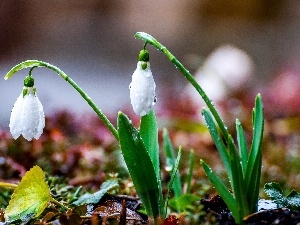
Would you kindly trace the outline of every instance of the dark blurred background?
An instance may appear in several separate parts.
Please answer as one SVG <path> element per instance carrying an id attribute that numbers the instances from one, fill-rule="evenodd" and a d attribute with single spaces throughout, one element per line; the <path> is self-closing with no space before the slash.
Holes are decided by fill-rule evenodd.
<path id="1" fill-rule="evenodd" d="M 0 71 L 3 77 L 10 68 L 19 63 L 28 59 L 35 59 L 48 62 L 60 68 L 78 83 L 94 100 L 103 111 L 115 113 L 130 104 L 128 85 L 131 80 L 131 76 L 136 67 L 138 51 L 143 47 L 142 41 L 133 39 L 134 34 L 138 31 L 143 31 L 149 33 L 158 39 L 163 44 L 189 68 L 191 72 L 195 72 L 200 65 L 201 60 L 219 46 L 225 44 L 232 44 L 246 51 L 252 58 L 255 64 L 255 75 L 251 81 L 258 91 L 271 81 L 280 70 L 287 67 L 298 67 L 300 60 L 300 1 L 294 0 L 175 0 L 163 1 L 113 0 L 109 1 L 91 0 L 54 1 L 48 0 L 0 0 Z M 43 68 L 33 71 L 37 89 L 37 93 L 44 107 L 46 115 L 50 115 L 54 110 L 68 108 L 79 113 L 93 112 L 76 91 L 67 83 L 53 72 Z M 151 47 L 149 47 L 152 71 L 156 79 L 158 100 L 163 97 L 167 91 L 180 91 L 186 82 L 166 57 Z M 1 97 L 0 122 L 3 129 L 8 129 L 10 111 L 23 86 L 23 79 L 29 70 L 24 70 L 7 81 L 0 81 Z"/>

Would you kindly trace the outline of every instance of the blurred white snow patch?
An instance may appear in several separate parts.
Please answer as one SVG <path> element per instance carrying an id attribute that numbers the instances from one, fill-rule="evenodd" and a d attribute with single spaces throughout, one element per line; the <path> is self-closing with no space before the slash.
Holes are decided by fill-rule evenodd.
<path id="1" fill-rule="evenodd" d="M 258 204 L 258 211 L 269 210 L 273 209 L 277 209 L 278 207 L 278 206 L 275 202 L 271 200 L 259 199 Z"/>
<path id="2" fill-rule="evenodd" d="M 231 93 L 235 92 L 242 89 L 244 85 L 252 75 L 254 70 L 254 64 L 252 59 L 247 53 L 240 49 L 234 46 L 230 45 L 223 45 L 218 48 L 211 53 L 206 59 L 203 64 L 194 75 L 197 81 L 207 94 L 210 99 L 214 101 L 218 101 L 222 100 L 226 97 Z M 187 92 L 190 96 L 194 102 L 199 102 L 199 95 L 192 85 L 187 86 Z"/>

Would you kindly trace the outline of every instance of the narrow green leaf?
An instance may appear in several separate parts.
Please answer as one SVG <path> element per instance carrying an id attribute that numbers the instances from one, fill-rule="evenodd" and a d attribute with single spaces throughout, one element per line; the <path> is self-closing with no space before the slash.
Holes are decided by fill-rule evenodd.
<path id="1" fill-rule="evenodd" d="M 186 194 L 190 194 L 191 192 L 192 181 L 194 168 L 195 162 L 195 154 L 193 149 L 190 150 L 189 159 L 189 169 L 187 177 L 187 187 Z"/>
<path id="2" fill-rule="evenodd" d="M 233 139 L 231 135 L 229 135 L 228 140 L 229 151 L 231 162 L 230 162 L 232 173 L 232 178 L 231 185 L 235 199 L 236 199 L 236 206 L 241 218 L 245 217 L 245 216 L 249 215 L 248 205 L 245 184 L 243 177 L 243 173 L 241 164 L 240 163 L 240 158 L 235 147 Z"/>
<path id="3" fill-rule="evenodd" d="M 219 153 L 228 175 L 230 181 L 232 181 L 232 174 L 230 162 L 230 157 L 226 147 L 219 132 L 212 116 L 209 110 L 205 108 L 202 110 L 202 114 L 204 118 L 207 125 L 208 129 L 215 144 Z M 228 138 L 227 136 L 226 139 Z"/>
<path id="4" fill-rule="evenodd" d="M 261 174 L 262 160 L 262 156 L 261 151 L 257 156 L 257 158 L 253 167 L 252 173 L 251 173 L 249 178 L 250 182 L 247 187 L 247 192 L 248 206 L 250 210 L 250 213 L 253 213 L 257 211 L 257 205 L 259 193 L 260 184 Z"/>
<path id="5" fill-rule="evenodd" d="M 140 131 L 139 132 L 147 151 L 148 151 L 150 157 L 155 171 L 160 195 L 159 196 L 160 200 L 158 201 L 163 202 L 162 189 L 161 179 L 160 172 L 159 150 L 158 135 L 158 130 L 157 121 L 154 110 L 151 110 L 149 113 L 141 117 L 140 127 Z M 162 208 L 161 211 L 163 210 Z"/>
<path id="6" fill-rule="evenodd" d="M 176 161 L 172 170 L 171 175 L 171 180 L 169 182 L 167 194 L 165 202 L 165 212 L 164 210 L 165 214 L 164 217 L 166 217 L 167 208 L 169 199 L 170 192 L 173 185 L 175 178 L 176 180 L 176 175 L 178 171 L 178 168 L 181 157 L 181 153 L 182 151 L 180 146 L 179 149 Z"/>
<path id="7" fill-rule="evenodd" d="M 246 140 L 244 131 L 242 126 L 239 120 L 237 118 L 236 123 L 237 138 L 239 149 L 239 151 L 241 159 L 242 166 L 243 172 L 244 178 L 246 174 L 246 173 L 248 158 L 248 151 L 247 142 Z"/>
<path id="8" fill-rule="evenodd" d="M 218 176 L 214 173 L 210 167 L 202 160 L 200 162 L 208 178 L 222 198 L 231 212 L 236 221 L 236 223 L 240 223 L 242 220 L 242 219 L 239 212 L 236 201 L 232 194 L 230 193 L 228 189 Z"/>
<path id="9" fill-rule="evenodd" d="M 100 190 L 92 194 L 90 193 L 86 193 L 80 197 L 78 197 L 80 198 L 71 204 L 73 204 L 77 206 L 87 204 L 95 204 L 99 202 L 104 195 L 105 194 L 110 190 L 114 188 L 118 187 L 118 181 L 115 179 L 111 179 L 106 181 L 101 185 Z"/>
<path id="10" fill-rule="evenodd" d="M 247 165 L 246 176 L 247 197 L 248 199 L 249 207 L 252 211 L 249 212 L 252 213 L 256 211 L 256 208 L 259 191 L 259 187 L 261 175 L 262 155 L 261 151 L 262 145 L 263 133 L 264 123 L 263 106 L 261 96 L 259 93 L 256 98 L 255 105 L 253 112 L 253 136 L 252 143 Z"/>
<path id="11" fill-rule="evenodd" d="M 154 167 L 151 160 L 150 156 L 138 131 L 132 124 L 128 117 L 121 112 L 119 112 L 118 117 L 118 125 L 119 141 L 124 159 L 125 161 L 136 190 L 147 212 L 148 216 L 152 216 L 156 218 L 161 215 L 163 215 L 163 209 L 161 193 L 159 191 L 159 186 Z"/>
<path id="12" fill-rule="evenodd" d="M 152 109 L 149 113 L 141 117 L 140 130 L 139 132 L 142 139 L 151 159 L 159 182 L 160 182 L 160 174 L 159 155 L 159 151 L 158 134 L 158 130 L 156 118 L 155 114 L 153 110 Z"/>
<path id="13" fill-rule="evenodd" d="M 261 152 L 261 147 L 263 135 L 264 122 L 263 109 L 262 100 L 260 95 L 258 94 L 256 98 L 255 105 L 255 107 L 253 111 L 253 136 L 250 154 L 248 163 L 247 168 L 247 176 L 249 176 L 253 169 L 254 164 L 257 159 L 257 155 Z M 251 180 L 248 180 L 248 185 L 250 181 Z"/>
<path id="14" fill-rule="evenodd" d="M 11 222 L 17 220 L 27 221 L 32 218 L 39 216 L 42 213 L 49 203 L 51 198 L 50 194 L 50 190 L 45 180 L 44 174 L 42 170 L 39 166 L 35 166 L 25 173 L 25 174 L 18 186 L 15 190 L 9 203 L 5 211 L 5 216 L 6 222 Z"/>
<path id="15" fill-rule="evenodd" d="M 175 152 L 173 147 L 171 143 L 170 137 L 169 137 L 167 129 L 163 129 L 163 147 L 166 159 L 166 169 L 171 170 L 173 170 L 174 167 L 176 162 L 175 156 Z M 175 198 L 176 198 L 182 195 L 182 187 L 178 170 L 177 169 L 174 181 L 172 187 L 174 192 Z"/>

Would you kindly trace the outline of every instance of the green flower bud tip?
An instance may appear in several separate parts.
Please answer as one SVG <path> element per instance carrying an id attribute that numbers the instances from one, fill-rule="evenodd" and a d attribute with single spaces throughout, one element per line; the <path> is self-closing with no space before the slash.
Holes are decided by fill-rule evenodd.
<path id="1" fill-rule="evenodd" d="M 31 76 L 30 75 L 26 76 L 26 78 L 24 80 L 24 86 L 27 87 L 33 87 L 34 85 L 34 78 Z"/>
<path id="2" fill-rule="evenodd" d="M 23 96 L 23 99 L 25 97 L 28 92 L 28 89 L 25 87 L 24 87 L 22 92 Z"/>
<path id="3" fill-rule="evenodd" d="M 28 93 L 29 88 L 27 87 L 23 87 L 22 93 L 23 97 L 24 98 Z M 36 88 L 34 87 L 32 87 L 32 90 L 35 95 L 36 92 Z"/>
<path id="4" fill-rule="evenodd" d="M 146 70 L 147 68 L 147 62 L 141 62 L 141 66 L 142 70 Z"/>
<path id="5" fill-rule="evenodd" d="M 147 62 L 149 61 L 149 54 L 147 50 L 146 49 L 142 49 L 144 50 L 141 50 L 138 57 L 138 61 L 142 61 Z"/>

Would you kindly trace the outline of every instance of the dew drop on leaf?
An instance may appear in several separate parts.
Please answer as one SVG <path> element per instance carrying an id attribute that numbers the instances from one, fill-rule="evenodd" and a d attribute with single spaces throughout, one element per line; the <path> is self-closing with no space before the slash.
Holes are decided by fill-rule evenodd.
<path id="1" fill-rule="evenodd" d="M 165 168 L 166 171 L 171 171 L 173 167 L 170 165 L 166 165 Z"/>

